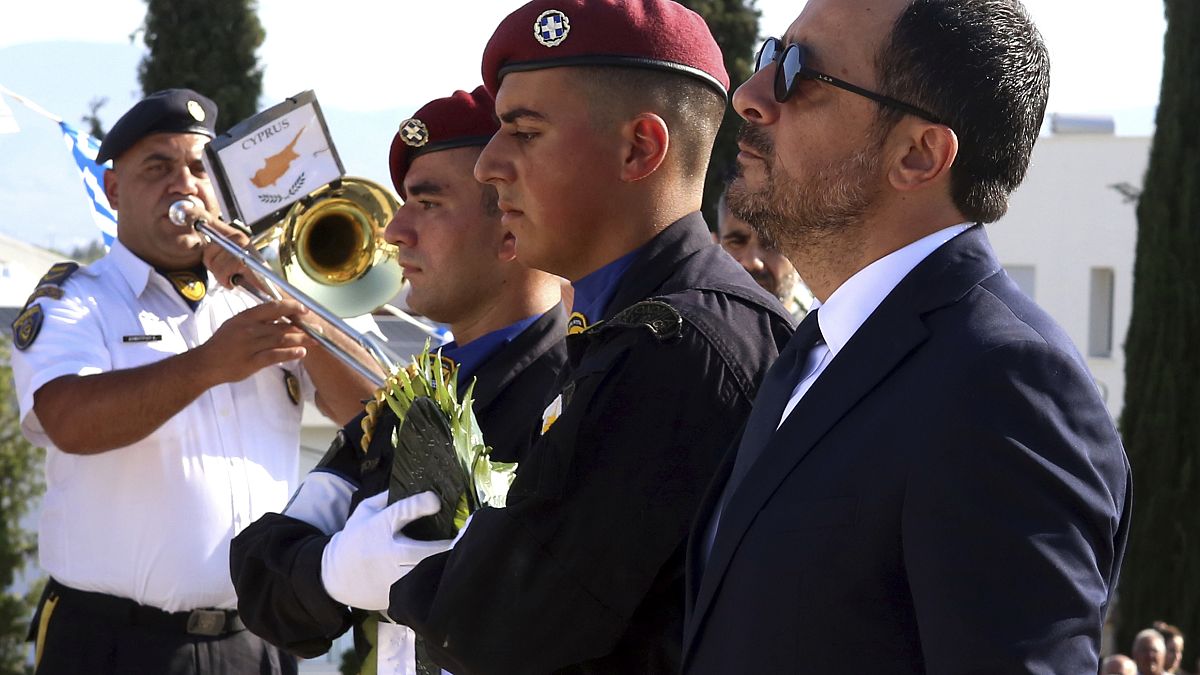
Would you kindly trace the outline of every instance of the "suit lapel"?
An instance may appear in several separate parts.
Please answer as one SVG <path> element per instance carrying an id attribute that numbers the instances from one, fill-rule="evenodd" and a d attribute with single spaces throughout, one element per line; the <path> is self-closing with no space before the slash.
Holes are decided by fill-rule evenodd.
<path id="1" fill-rule="evenodd" d="M 976 225 L 938 249 L 906 276 L 863 324 L 825 370 L 769 442 L 736 491 L 729 498 L 699 584 L 689 584 L 688 603 L 694 602 L 685 631 L 685 666 L 695 638 L 733 556 L 754 519 L 795 467 L 812 451 L 822 438 L 929 336 L 922 315 L 958 300 L 1001 267 L 993 256 L 982 227 Z M 689 556 L 703 556 L 701 541 L 689 545 Z M 711 493 L 721 494 L 720 486 L 713 486 L 705 507 L 712 509 Z M 703 521 L 693 532 L 693 540 L 702 539 Z M 721 476 L 728 478 L 728 467 Z"/>

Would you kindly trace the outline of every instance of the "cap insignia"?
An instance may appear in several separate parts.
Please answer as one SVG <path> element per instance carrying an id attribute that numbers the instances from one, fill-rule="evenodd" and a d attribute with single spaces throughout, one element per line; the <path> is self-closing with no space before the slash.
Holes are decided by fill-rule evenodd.
<path id="1" fill-rule="evenodd" d="M 555 47 L 564 42 L 570 31 L 570 20 L 562 11 L 551 9 L 540 14 L 534 24 L 534 37 L 542 45 L 546 47 Z"/>
<path id="2" fill-rule="evenodd" d="M 192 117 L 198 122 L 203 122 L 205 119 L 205 113 L 201 105 L 196 100 L 189 100 L 187 103 L 187 108 Z"/>
<path id="3" fill-rule="evenodd" d="M 426 124 L 422 121 L 415 118 L 411 118 L 402 122 L 399 131 L 402 140 L 408 145 L 412 147 L 423 147 L 429 140 L 430 135 Z"/>

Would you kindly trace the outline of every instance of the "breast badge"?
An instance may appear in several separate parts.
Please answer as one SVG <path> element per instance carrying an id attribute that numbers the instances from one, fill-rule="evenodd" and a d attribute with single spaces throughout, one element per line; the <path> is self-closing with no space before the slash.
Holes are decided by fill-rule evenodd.
<path id="1" fill-rule="evenodd" d="M 168 277 L 180 295 L 187 300 L 193 302 L 198 302 L 205 297 L 206 291 L 205 281 L 192 272 L 183 271 L 181 272 L 171 272 Z"/>
<path id="2" fill-rule="evenodd" d="M 284 370 L 284 381 L 286 390 L 289 397 L 293 404 L 300 405 L 301 401 L 301 388 L 299 379 L 295 374 L 290 371 Z"/>

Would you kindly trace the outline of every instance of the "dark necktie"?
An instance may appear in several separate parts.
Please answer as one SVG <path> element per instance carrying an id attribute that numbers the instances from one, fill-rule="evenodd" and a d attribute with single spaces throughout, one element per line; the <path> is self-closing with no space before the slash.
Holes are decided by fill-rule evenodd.
<path id="1" fill-rule="evenodd" d="M 756 397 L 738 448 L 734 466 L 724 492 L 723 503 L 726 503 L 743 478 L 759 457 L 778 427 L 784 410 L 802 376 L 810 351 L 823 340 L 817 318 L 819 308 L 809 313 L 799 325 L 795 333 L 766 375 Z"/>

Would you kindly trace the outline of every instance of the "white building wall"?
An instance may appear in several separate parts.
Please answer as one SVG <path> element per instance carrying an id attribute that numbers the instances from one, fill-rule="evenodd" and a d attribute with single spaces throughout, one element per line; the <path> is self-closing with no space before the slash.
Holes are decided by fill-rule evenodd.
<path id="1" fill-rule="evenodd" d="M 21 307 L 42 277 L 54 263 L 69 260 L 67 256 L 49 251 L 10 237 L 0 234 L 0 307 Z"/>
<path id="2" fill-rule="evenodd" d="M 1013 193 L 1008 214 L 987 229 L 1003 265 L 1032 266 L 1036 277 L 1034 299 L 1063 326 L 1087 360 L 1114 418 L 1120 414 L 1124 395 L 1124 342 L 1130 315 L 1137 226 L 1134 202 L 1129 202 L 1113 185 L 1125 184 L 1140 189 L 1148 161 L 1150 139 L 1084 134 L 1042 137 L 1036 145 L 1026 181 Z M 1114 271 L 1112 349 L 1110 357 L 1088 357 L 1091 268 L 1109 268 Z"/>

